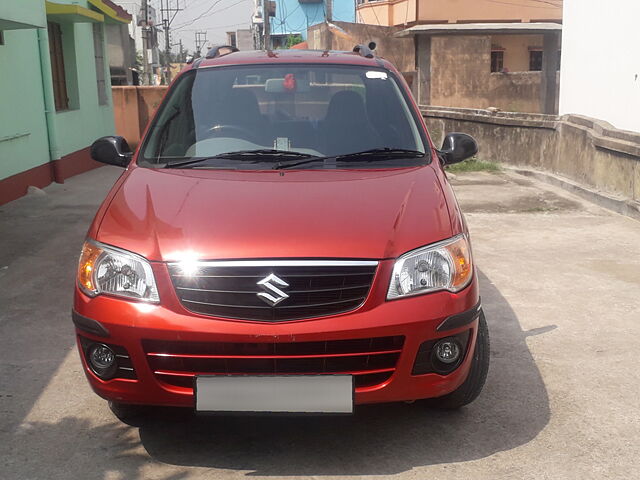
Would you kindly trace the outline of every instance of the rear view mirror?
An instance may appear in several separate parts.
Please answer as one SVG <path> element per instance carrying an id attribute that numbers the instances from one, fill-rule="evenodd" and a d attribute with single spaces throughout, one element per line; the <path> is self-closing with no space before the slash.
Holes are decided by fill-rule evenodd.
<path id="1" fill-rule="evenodd" d="M 128 166 L 132 157 L 132 152 L 128 144 L 124 138 L 120 136 L 106 136 L 100 138 L 93 143 L 90 150 L 91 158 L 102 163 L 124 167 Z"/>
<path id="2" fill-rule="evenodd" d="M 451 164 L 458 163 L 475 155 L 478 151 L 478 145 L 474 138 L 469 135 L 462 133 L 448 133 L 445 138 L 441 150 L 439 151 L 445 164 Z"/>

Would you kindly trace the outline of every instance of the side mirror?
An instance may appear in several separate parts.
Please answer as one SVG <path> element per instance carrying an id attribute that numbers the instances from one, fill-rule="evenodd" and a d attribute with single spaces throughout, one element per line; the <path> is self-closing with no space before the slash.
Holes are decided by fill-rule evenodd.
<path id="1" fill-rule="evenodd" d="M 119 136 L 106 136 L 100 138 L 93 143 L 90 150 L 91 158 L 102 163 L 124 167 L 128 166 L 132 157 L 132 152 L 128 144 L 124 138 Z"/>
<path id="2" fill-rule="evenodd" d="M 478 152 L 478 145 L 474 138 L 469 135 L 462 133 L 448 133 L 445 138 L 441 150 L 439 151 L 445 164 L 455 164 L 473 156 Z"/>

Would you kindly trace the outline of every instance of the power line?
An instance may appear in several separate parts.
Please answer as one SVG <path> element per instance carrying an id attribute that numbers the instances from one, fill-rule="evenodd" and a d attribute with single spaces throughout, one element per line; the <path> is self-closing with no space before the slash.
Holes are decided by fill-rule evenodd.
<path id="1" fill-rule="evenodd" d="M 244 21 L 246 22 L 241 22 L 233 24 L 225 25 L 214 25 L 210 27 L 206 28 L 202 28 L 182 29 L 181 28 L 180 33 L 190 32 L 201 31 L 210 31 L 215 29 L 228 28 L 244 25 L 248 25 L 249 21 Z"/>
<path id="2" fill-rule="evenodd" d="M 222 2 L 222 0 L 215 0 L 212 4 L 207 10 L 195 18 L 182 24 L 175 27 L 175 29 L 181 29 L 186 26 L 189 26 L 207 15 L 211 14 L 215 14 L 223 11 L 228 9 L 241 3 L 247 2 L 249 0 L 240 0 L 232 4 L 214 11 L 212 11 L 218 4 Z"/>
<path id="3" fill-rule="evenodd" d="M 219 4 L 222 0 L 217 0 L 212 3 L 212 4 L 208 9 L 197 17 L 183 24 L 176 26 L 176 29 L 179 29 L 185 26 L 188 26 L 194 23 L 206 15 L 210 13 L 213 8 Z"/>

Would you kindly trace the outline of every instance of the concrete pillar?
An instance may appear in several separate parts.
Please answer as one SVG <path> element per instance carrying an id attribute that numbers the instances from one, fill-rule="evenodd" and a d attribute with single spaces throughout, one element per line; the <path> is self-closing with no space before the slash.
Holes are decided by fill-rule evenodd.
<path id="1" fill-rule="evenodd" d="M 543 114 L 557 114 L 557 75 L 559 60 L 558 52 L 559 48 L 559 32 L 544 33 L 543 46 L 543 60 L 542 71 L 540 109 Z"/>

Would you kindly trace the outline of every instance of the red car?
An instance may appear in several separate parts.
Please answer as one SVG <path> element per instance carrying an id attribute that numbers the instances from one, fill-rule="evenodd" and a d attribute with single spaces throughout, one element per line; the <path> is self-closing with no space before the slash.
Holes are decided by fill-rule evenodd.
<path id="1" fill-rule="evenodd" d="M 102 137 L 91 146 L 94 160 L 127 167 L 101 206 L 89 230 L 80 258 L 73 313 L 81 359 L 90 384 L 121 418 L 143 405 L 182 406 L 201 412 L 309 412 L 350 413 L 356 404 L 430 399 L 429 404 L 454 409 L 475 400 L 484 385 L 489 363 L 489 342 L 467 228 L 442 166 L 475 155 L 478 146 L 469 135 L 448 134 L 441 150 L 435 150 L 406 82 L 394 67 L 362 47 L 353 52 L 290 51 L 233 53 L 196 60 L 174 81 L 134 155 L 122 137 Z"/>

